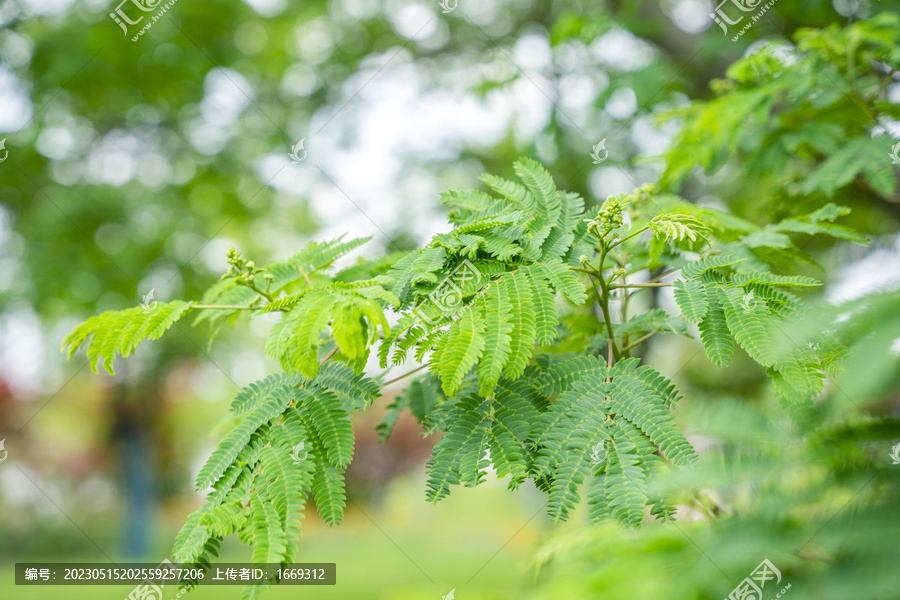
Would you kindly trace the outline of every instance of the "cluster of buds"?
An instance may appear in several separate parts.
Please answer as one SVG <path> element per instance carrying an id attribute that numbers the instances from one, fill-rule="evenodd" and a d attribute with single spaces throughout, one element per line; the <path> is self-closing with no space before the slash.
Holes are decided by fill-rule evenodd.
<path id="1" fill-rule="evenodd" d="M 624 204 L 621 197 L 617 195 L 608 197 L 601 207 L 598 214 L 598 218 L 608 231 L 617 228 L 623 224 L 623 218 Z"/>
<path id="2" fill-rule="evenodd" d="M 618 238 L 620 234 L 612 232 L 617 228 L 621 227 L 624 221 L 623 214 L 627 197 L 620 194 L 608 197 L 601 207 L 595 219 L 587 220 L 588 224 L 588 231 L 592 233 L 607 246 Z"/>
<path id="3" fill-rule="evenodd" d="M 658 191 L 657 185 L 649 183 L 636 188 L 631 194 L 616 194 L 608 197 L 599 210 L 596 218 L 586 220 L 588 224 L 588 231 L 596 236 L 604 246 L 608 246 L 620 237 L 616 230 L 624 225 L 624 213 L 626 206 L 631 205 L 638 206 L 644 199 L 648 199 Z"/>
<path id="4" fill-rule="evenodd" d="M 624 278 L 626 275 L 626 269 L 623 267 L 617 267 L 612 270 L 612 276 L 611 281 L 618 279 Z"/>
<path id="5" fill-rule="evenodd" d="M 254 262 L 245 260 L 238 249 L 230 247 L 227 253 L 227 261 L 229 265 L 229 269 L 222 279 L 231 277 L 235 278 L 237 283 L 254 287 L 254 281 L 257 275 L 261 273 L 263 269 L 256 268 Z M 266 293 L 274 278 L 273 274 L 264 274 L 263 277 L 266 283 Z"/>

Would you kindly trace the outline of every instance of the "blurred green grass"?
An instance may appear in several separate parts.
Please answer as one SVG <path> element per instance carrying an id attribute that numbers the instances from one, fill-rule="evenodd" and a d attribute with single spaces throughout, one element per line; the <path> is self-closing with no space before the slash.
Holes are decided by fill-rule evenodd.
<path id="1" fill-rule="evenodd" d="M 378 506 L 349 504 L 343 525 L 330 528 L 311 515 L 305 521 L 296 562 L 334 562 L 337 566 L 337 586 L 280 586 L 265 592 L 262 598 L 274 600 L 299 597 L 317 599 L 370 598 L 376 600 L 438 599 L 455 588 L 457 597 L 469 600 L 490 600 L 514 597 L 525 590 L 533 579 L 528 567 L 529 553 L 545 527 L 542 498 L 531 488 L 510 494 L 503 483 L 492 480 L 477 489 L 458 489 L 447 499 L 433 506 L 424 500 L 424 479 L 403 478 L 394 482 Z M 15 586 L 13 563 L 0 565 L 0 596 L 5 600 L 55 600 L 60 598 L 102 600 L 126 599 L 134 586 Z M 181 597 L 191 599 L 240 598 L 242 586 L 202 586 Z M 99 552 L 93 556 L 22 558 L 17 561 L 89 562 L 109 563 Z M 248 561 L 250 550 L 238 545 L 224 545 L 220 562 Z M 164 598 L 168 600 L 177 596 L 177 587 L 166 588 Z M 162 555 L 144 559 L 149 562 L 161 562 Z"/>

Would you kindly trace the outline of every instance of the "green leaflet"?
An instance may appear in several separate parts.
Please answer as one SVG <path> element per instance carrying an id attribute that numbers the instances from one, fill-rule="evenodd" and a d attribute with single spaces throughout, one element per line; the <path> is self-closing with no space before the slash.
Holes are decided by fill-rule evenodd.
<path id="1" fill-rule="evenodd" d="M 847 140 L 842 140 L 840 147 L 825 160 L 806 178 L 801 189 L 802 193 L 809 194 L 820 192 L 829 197 L 833 196 L 835 191 L 848 185 L 858 176 L 862 176 L 882 194 L 891 194 L 896 188 L 896 181 L 889 169 L 885 174 L 879 164 L 884 154 L 884 144 L 877 138 L 866 135 Z"/>
<path id="2" fill-rule="evenodd" d="M 558 317 L 554 294 L 543 274 L 544 270 L 540 269 L 540 265 L 534 265 L 529 273 L 536 326 L 536 342 L 543 346 L 550 346 L 556 337 L 556 327 L 558 323 Z"/>
<path id="3" fill-rule="evenodd" d="M 201 520 L 210 509 L 208 506 L 203 506 L 189 516 L 176 537 L 175 544 L 172 552 L 174 560 L 178 563 L 191 563 L 198 562 L 211 535 L 206 526 L 201 524 Z"/>
<path id="4" fill-rule="evenodd" d="M 699 323 L 702 343 L 711 362 L 718 366 L 727 366 L 731 360 L 733 349 L 732 341 L 726 321 L 725 313 L 721 304 L 719 292 L 714 283 L 705 288 L 706 299 L 708 306 L 708 310 L 705 316 Z"/>
<path id="5" fill-rule="evenodd" d="M 329 392 L 318 392 L 314 398 L 310 398 L 304 403 L 305 411 L 308 416 L 310 425 L 315 429 L 325 449 L 328 461 L 335 467 L 345 468 L 350 463 L 353 453 L 353 431 L 348 414 L 338 399 Z"/>
<path id="6" fill-rule="evenodd" d="M 702 341 L 708 357 L 717 367 L 730 364 L 734 339 L 752 359 L 764 367 L 774 367 L 777 361 L 772 342 L 772 329 L 783 319 L 795 313 L 802 305 L 798 298 L 776 288 L 803 288 L 821 285 L 819 281 L 806 276 L 785 276 L 757 270 L 758 266 L 731 255 L 714 255 L 685 265 L 680 271 L 685 280 L 675 281 L 674 296 L 685 317 L 698 323 Z M 845 212 L 830 204 L 813 220 L 833 218 Z M 789 361 L 787 365 L 795 382 L 809 377 L 799 375 L 804 371 Z M 802 382 L 800 388 L 813 389 Z"/>
<path id="7" fill-rule="evenodd" d="M 601 367 L 591 370 L 584 361 L 556 364 L 551 381 L 561 381 L 560 375 L 564 376 L 571 391 L 562 392 L 559 403 L 543 414 L 538 456 L 534 467 L 538 473 L 551 474 L 549 513 L 554 519 L 563 520 L 579 501 L 581 484 L 592 475 L 588 488 L 591 519 L 598 519 L 610 514 L 627 524 L 635 525 L 640 521 L 641 508 L 648 498 L 638 491 L 645 479 L 653 474 L 658 457 L 650 458 L 658 446 L 663 456 L 677 464 L 690 464 L 696 459 L 694 452 L 674 423 L 670 413 L 674 390 L 670 383 L 648 367 L 636 368 L 636 358 L 618 363 L 611 371 Z M 667 515 L 660 498 L 653 502 L 660 505 L 659 515 Z M 611 414 L 617 415 L 611 422 Z"/>
<path id="8" fill-rule="evenodd" d="M 546 240 L 553 226 L 558 220 L 562 209 L 560 196 L 549 174 L 542 166 L 532 159 L 523 158 L 514 165 L 514 170 L 531 194 L 537 201 L 538 211 L 526 227 L 530 232 L 533 243 L 539 246 Z"/>
<path id="9" fill-rule="evenodd" d="M 614 373 L 615 390 L 610 394 L 613 411 L 624 418 L 637 428 L 654 444 L 658 446 L 663 454 L 676 465 L 691 464 L 697 458 L 693 450 L 680 431 L 675 425 L 670 413 L 668 403 L 662 398 L 654 393 L 639 379 L 628 377 L 617 379 Z"/>
<path id="10" fill-rule="evenodd" d="M 258 428 L 271 419 L 281 414 L 293 397 L 283 388 L 277 388 L 267 399 L 249 412 L 237 427 L 227 434 L 198 473 L 195 484 L 196 490 L 201 491 L 212 485 L 225 471 L 243 449 L 252 435 Z"/>
<path id="11" fill-rule="evenodd" d="M 387 255 L 374 258 L 369 260 L 361 259 L 355 264 L 339 271 L 334 276 L 334 281 L 339 282 L 355 282 L 361 280 L 367 280 L 376 278 L 386 273 L 392 265 L 406 254 L 402 252 L 394 252 Z"/>
<path id="12" fill-rule="evenodd" d="M 526 214 L 532 214 L 537 210 L 538 206 L 537 201 L 527 189 L 518 183 L 508 181 L 501 178 L 488 174 L 484 174 L 481 178 L 484 183 L 501 197 L 502 200 Z M 488 206 L 496 200 L 485 194 L 482 198 L 486 200 L 484 206 Z"/>
<path id="13" fill-rule="evenodd" d="M 350 369 L 338 363 L 324 365 L 317 379 L 305 379 L 298 375 L 279 374 L 249 385 L 239 393 L 232 406 L 234 413 L 243 418 L 214 451 L 196 478 L 198 489 L 213 487 L 206 504 L 191 517 L 177 538 L 174 555 L 187 561 L 202 561 L 217 548 L 220 539 L 234 533 L 242 540 L 253 545 L 253 561 L 289 562 L 293 559 L 303 511 L 310 493 L 314 496 L 323 519 L 332 524 L 340 523 L 345 503 L 343 471 L 353 456 L 353 434 L 348 410 L 368 404 L 380 392 L 377 384 L 356 374 Z"/>
<path id="14" fill-rule="evenodd" d="M 371 237 L 352 239 L 344 243 L 343 236 L 324 242 L 313 242 L 309 244 L 302 250 L 288 259 L 270 264 L 263 268 L 263 273 L 272 275 L 274 279 L 270 287 L 271 292 L 277 292 L 295 284 L 305 285 L 306 278 L 315 273 L 332 265 L 334 261 L 369 241 Z"/>
<path id="15" fill-rule="evenodd" d="M 435 357 L 443 383 L 443 388 L 446 393 L 451 396 L 458 390 L 463 378 L 481 357 L 485 347 L 484 329 L 485 325 L 483 319 L 470 310 L 463 313 L 462 317 L 451 325 L 449 332 L 441 341 L 435 352 Z"/>
<path id="16" fill-rule="evenodd" d="M 236 531 L 241 529 L 246 525 L 248 516 L 243 507 L 235 504 L 226 504 L 212 507 L 201 515 L 199 524 L 203 526 L 209 534 L 215 537 L 227 537 Z"/>
<path id="17" fill-rule="evenodd" d="M 313 491 L 319 513 L 322 519 L 330 525 L 337 525 L 341 523 L 343 516 L 343 511 L 346 504 L 346 495 L 344 487 L 343 471 L 335 466 L 327 465 L 317 469 L 313 484 Z"/>
<path id="18" fill-rule="evenodd" d="M 711 233 L 711 228 L 703 224 L 699 219 L 692 215 L 680 213 L 659 214 L 649 222 L 649 228 L 653 231 L 655 236 L 663 240 L 681 242 L 687 240 L 693 243 L 699 239 L 706 240 L 706 234 Z"/>
<path id="19" fill-rule="evenodd" d="M 525 444 L 531 436 L 539 418 L 539 408 L 536 404 L 531 382 L 520 380 L 511 384 L 501 384 L 493 403 L 495 421 L 502 425 L 504 431 L 508 431 L 519 443 Z"/>
<path id="20" fill-rule="evenodd" d="M 587 299 L 587 297 L 584 286 L 580 283 L 577 276 L 569 267 L 558 260 L 552 260 L 538 265 L 544 275 L 551 283 L 556 290 L 561 293 L 570 301 L 575 304 L 583 304 Z"/>
<path id="21" fill-rule="evenodd" d="M 480 385 L 479 394 L 486 397 L 492 393 L 494 387 L 499 381 L 503 369 L 509 358 L 511 350 L 512 334 L 514 327 L 512 323 L 512 305 L 509 298 L 506 286 L 498 282 L 494 282 L 487 290 L 485 294 L 480 300 L 485 325 L 484 336 L 485 340 L 484 357 L 478 368 Z"/>
<path id="22" fill-rule="evenodd" d="M 269 499 L 279 518 L 288 540 L 294 539 L 300 535 L 300 521 L 305 504 L 306 492 L 309 488 L 312 467 L 309 462 L 294 463 L 289 446 L 275 444 L 263 448 L 260 454 L 260 463 Z M 293 550 L 289 544 L 285 556 L 292 556 Z"/>
<path id="23" fill-rule="evenodd" d="M 433 273 L 443 266 L 446 255 L 446 251 L 442 248 L 427 248 L 420 251 L 414 251 L 396 263 L 384 277 L 384 287 L 396 295 L 402 303 L 409 299 L 410 287 L 421 281 L 437 281 Z"/>
<path id="24" fill-rule="evenodd" d="M 582 239 L 586 229 L 585 223 L 581 218 L 584 212 L 584 200 L 577 194 L 565 192 L 558 192 L 561 203 L 561 217 L 552 228 L 550 233 L 542 248 L 541 262 L 548 262 L 564 256 L 574 244 Z"/>
<path id="25" fill-rule="evenodd" d="M 390 328 L 378 301 L 370 297 L 373 293 L 370 288 L 346 289 L 340 288 L 321 288 L 307 292 L 300 298 L 285 317 L 272 328 L 266 343 L 267 352 L 274 358 L 278 359 L 286 372 L 299 372 L 308 377 L 315 376 L 318 370 L 318 356 L 320 335 L 331 323 L 330 331 L 343 355 L 351 361 L 359 361 L 367 356 L 369 347 L 377 337 L 377 329 L 379 325 L 385 334 L 390 334 Z M 381 292 L 374 292 L 377 298 Z"/>
<path id="26" fill-rule="evenodd" d="M 636 454 L 634 445 L 626 439 L 613 437 L 607 445 L 608 459 L 608 465 L 604 473 L 599 475 L 605 479 L 604 486 L 604 493 L 607 505 L 605 511 L 623 523 L 635 527 L 640 523 L 642 515 L 642 509 L 648 498 L 644 489 L 645 471 L 640 468 L 640 459 Z"/>
<path id="27" fill-rule="evenodd" d="M 554 364 L 544 374 L 544 385 L 542 391 L 546 396 L 555 393 L 560 393 L 570 387 L 572 383 L 580 379 L 585 375 L 593 372 L 598 373 L 602 376 L 606 365 L 601 363 L 594 356 L 580 356 L 569 360 Z"/>
<path id="28" fill-rule="evenodd" d="M 433 348 L 446 394 L 454 396 L 472 367 L 477 367 L 480 394 L 487 396 L 502 377 L 513 380 L 523 373 L 537 345 L 548 346 L 556 340 L 559 319 L 556 304 L 556 293 L 579 305 L 588 299 L 579 277 L 563 260 L 576 236 L 584 237 L 583 200 L 576 195 L 558 190 L 548 172 L 533 160 L 521 159 L 514 169 L 522 184 L 487 175 L 482 179 L 499 198 L 480 192 L 450 192 L 443 195 L 444 202 L 452 206 L 451 219 L 458 227 L 449 233 L 435 236 L 428 249 L 408 255 L 396 263 L 382 283 L 401 297 L 403 307 L 412 312 L 403 316 L 393 335 L 387 336 L 379 349 L 380 362 L 386 367 L 393 346 L 394 364 L 403 363 L 412 347 L 417 347 L 416 358 L 420 359 Z M 475 323 L 486 330 L 473 333 Z"/>
<path id="29" fill-rule="evenodd" d="M 675 510 L 661 497 L 648 498 L 643 490 L 648 480 L 661 469 L 664 460 L 680 466 L 695 462 L 696 455 L 672 419 L 671 409 L 678 396 L 673 384 L 650 367 L 638 365 L 637 359 L 623 360 L 611 369 L 592 357 L 582 356 L 550 365 L 540 379 L 497 384 L 494 397 L 483 400 L 472 394 L 459 395 L 457 400 L 437 406 L 433 418 L 445 432 L 429 461 L 428 498 L 434 502 L 446 496 L 453 485 L 478 485 L 488 464 L 485 451 L 490 449 L 490 462 L 500 477 L 509 477 L 508 487 L 513 490 L 529 477 L 548 493 L 548 514 L 557 521 L 565 520 L 581 499 L 582 487 L 587 484 L 591 519 L 611 516 L 633 527 L 639 523 L 645 503 L 651 505 L 654 516 L 668 520 Z M 558 395 L 554 403 L 541 400 L 545 394 Z"/>
<path id="30" fill-rule="evenodd" d="M 267 399 L 278 390 L 280 394 L 289 394 L 291 389 L 297 388 L 304 379 L 298 374 L 291 375 L 279 373 L 248 385 L 237 394 L 231 405 L 231 409 L 235 416 L 243 416 L 260 405 L 262 401 Z"/>
<path id="31" fill-rule="evenodd" d="M 322 366 L 314 381 L 315 386 L 336 392 L 340 397 L 346 397 L 345 410 L 360 410 L 371 405 L 374 400 L 381 394 L 380 386 L 376 381 L 357 374 L 339 362 L 329 361 Z"/>
<path id="32" fill-rule="evenodd" d="M 492 204 L 496 205 L 493 198 L 485 192 L 478 190 L 468 190 L 464 191 L 448 190 L 441 193 L 441 199 L 443 203 L 456 208 L 451 214 L 451 221 L 459 224 L 460 219 L 454 219 L 454 215 L 458 215 L 462 211 L 480 212 L 489 209 Z M 507 208 L 501 204 L 497 207 L 501 212 Z"/>
<path id="33" fill-rule="evenodd" d="M 744 259 L 734 256 L 718 254 L 693 262 L 687 264 L 681 270 L 681 274 L 684 279 L 695 279 L 710 270 L 733 266 L 744 261 Z"/>
<path id="34" fill-rule="evenodd" d="M 251 499 L 250 504 L 253 549 L 252 560 L 256 564 L 273 563 L 279 563 L 287 553 L 288 542 L 284 527 L 270 498 L 255 494 Z"/>
<path id="35" fill-rule="evenodd" d="M 754 283 L 760 284 L 775 285 L 781 287 L 809 287 L 822 286 L 821 282 L 810 277 L 798 276 L 784 276 L 761 272 L 754 272 L 752 273 L 735 273 L 731 278 L 732 283 L 739 286 L 745 286 Z"/>
<path id="36" fill-rule="evenodd" d="M 768 329 L 772 324 L 772 319 L 768 311 L 758 309 L 758 305 L 752 307 L 744 300 L 745 294 L 738 288 L 728 288 L 718 290 L 718 296 L 720 303 L 723 307 L 728 328 L 735 339 L 747 353 L 750 357 L 763 366 L 770 366 L 774 364 L 775 354 Z"/>
<path id="37" fill-rule="evenodd" d="M 505 277 L 502 281 L 511 304 L 513 332 L 510 348 L 510 360 L 504 368 L 504 375 L 509 379 L 516 379 L 524 370 L 532 351 L 537 333 L 535 315 L 533 308 L 533 296 L 529 279 L 523 271 L 516 271 L 512 275 Z"/>
<path id="38" fill-rule="evenodd" d="M 567 520 L 569 513 L 573 509 L 580 499 L 579 489 L 583 484 L 588 472 L 587 462 L 578 455 L 573 453 L 566 456 L 564 460 L 555 466 L 555 477 L 551 480 L 547 507 L 548 515 L 557 523 Z M 583 450 L 582 454 L 587 454 Z"/>
<path id="39" fill-rule="evenodd" d="M 550 175 L 542 165 L 529 158 L 524 158 L 514 164 L 514 170 L 537 201 L 539 205 L 545 207 L 548 222 L 555 223 L 559 217 L 562 207 L 560 195 Z"/>
<path id="40" fill-rule="evenodd" d="M 318 352 L 320 335 L 328 322 L 331 311 L 337 302 L 336 297 L 327 291 L 323 290 L 308 294 L 305 301 L 293 309 L 289 314 L 288 320 L 292 323 L 285 328 L 288 336 L 285 353 L 279 357 L 283 368 L 288 372 L 297 371 L 308 377 L 314 376 L 318 369 Z"/>
<path id="41" fill-rule="evenodd" d="M 454 424 L 434 447 L 433 455 L 427 466 L 429 473 L 427 484 L 427 497 L 433 503 L 449 495 L 450 486 L 463 484 L 473 487 L 484 480 L 484 470 L 489 464 L 484 458 L 490 422 L 487 416 L 487 402 L 482 403 L 476 396 L 464 396 L 448 409 L 450 413 L 449 418 Z"/>
<path id="42" fill-rule="evenodd" d="M 481 394 L 487 396 L 502 376 L 510 380 L 516 379 L 525 369 L 535 349 L 536 344 L 548 345 L 555 340 L 558 320 L 554 289 L 546 275 L 548 270 L 542 263 L 504 273 L 489 283 L 476 294 L 474 301 L 461 311 L 459 319 L 451 322 L 448 329 L 440 328 L 441 322 L 407 330 L 407 340 L 397 343 L 399 362 L 404 358 L 409 341 L 420 343 L 420 350 L 433 347 L 435 351 L 435 359 L 441 366 L 437 372 L 443 380 L 445 393 L 452 397 L 459 389 L 464 377 L 477 365 Z M 380 354 L 384 358 L 387 354 L 383 345 Z"/>
<path id="43" fill-rule="evenodd" d="M 200 304 L 207 305 L 238 306 L 247 306 L 259 297 L 258 293 L 250 287 L 238 284 L 235 278 L 225 278 L 212 285 L 204 294 L 200 300 Z M 195 325 L 208 320 L 213 326 L 218 325 L 227 318 L 236 316 L 240 311 L 228 308 L 219 310 L 205 310 L 200 312 L 194 321 Z"/>
<path id="44" fill-rule="evenodd" d="M 92 372 L 97 372 L 100 361 L 110 375 L 114 375 L 113 362 L 117 354 L 123 357 L 130 356 L 144 339 L 157 340 L 191 308 L 191 303 L 179 301 L 172 302 L 136 307 L 120 311 L 108 311 L 93 317 L 74 328 L 63 340 L 62 347 L 70 359 L 89 337 L 93 337 L 86 350 Z"/>
<path id="45" fill-rule="evenodd" d="M 492 462 L 498 478 L 510 477 L 508 489 L 513 490 L 518 489 L 519 485 L 527 479 L 527 455 L 513 433 L 506 426 L 502 421 L 498 420 L 492 423 L 489 435 L 489 445 Z"/>
<path id="46" fill-rule="evenodd" d="M 697 323 L 702 322 L 708 311 L 709 305 L 704 288 L 702 283 L 696 280 L 690 280 L 684 281 L 680 280 L 675 282 L 674 287 L 674 297 L 685 318 L 690 321 Z"/>

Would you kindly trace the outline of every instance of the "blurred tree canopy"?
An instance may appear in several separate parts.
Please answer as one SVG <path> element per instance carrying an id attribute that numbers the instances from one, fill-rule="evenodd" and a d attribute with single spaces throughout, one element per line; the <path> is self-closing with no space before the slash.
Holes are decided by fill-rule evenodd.
<path id="1" fill-rule="evenodd" d="M 708 83 L 759 38 L 789 36 L 800 27 L 819 27 L 898 8 L 896 2 L 828 3 L 808 0 L 783 4 L 735 44 L 712 23 L 702 5 L 689 2 L 536 2 L 460 3 L 457 10 L 442 15 L 436 3 L 347 1 L 295 3 L 281 1 L 177 3 L 135 43 L 107 16 L 113 7 L 99 2 L 40 3 L 5 0 L 2 6 L 4 65 L 8 101 L 2 127 L 10 132 L 1 193 L 8 227 L 28 237 L 4 297 L 24 299 L 52 318 L 128 304 L 155 287 L 158 296 L 192 292 L 224 262 L 223 238 L 274 255 L 286 255 L 324 223 L 316 212 L 316 193 L 339 199 L 328 178 L 342 186 L 367 159 L 392 171 L 396 208 L 418 196 L 404 189 L 403 173 L 438 181 L 436 189 L 470 181 L 480 171 L 501 172 L 520 154 L 536 154 L 570 188 L 595 200 L 655 178 L 656 167 L 633 161 L 635 155 L 660 155 L 667 143 L 647 117 L 692 97 L 708 97 Z M 361 158 L 348 156 L 359 141 L 371 142 L 360 120 L 379 82 L 396 77 L 413 79 L 418 101 L 448 125 L 479 117 L 496 122 L 490 134 L 442 132 L 409 148 L 384 146 Z M 376 215 L 374 225 L 391 237 L 425 238 L 422 219 L 394 222 Z M 290 146 L 305 137 L 310 159 L 295 177 L 278 170 L 287 165 Z M 600 139 L 607 139 L 609 162 L 594 170 L 587 154 Z M 749 126 L 736 129 L 723 122 L 719 129 L 731 135 L 757 135 Z M 537 109 L 507 105 L 522 93 Z M 402 117 L 396 113 L 385 128 L 402 130 Z M 356 214 L 353 194 L 340 210 Z M 379 161 L 377 154 L 392 154 L 393 161 Z"/>

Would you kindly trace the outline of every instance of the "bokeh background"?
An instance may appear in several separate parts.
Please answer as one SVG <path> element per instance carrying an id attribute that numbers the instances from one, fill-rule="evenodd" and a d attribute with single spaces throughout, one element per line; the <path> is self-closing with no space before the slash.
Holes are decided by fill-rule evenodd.
<path id="1" fill-rule="evenodd" d="M 190 482 L 229 423 L 227 408 L 236 390 L 278 368 L 264 353 L 265 325 L 243 324 L 207 345 L 208 331 L 182 327 L 116 365 L 117 376 L 91 374 L 81 353 L 68 363 L 58 349 L 64 333 L 90 314 L 138 305 L 152 289 L 156 301 L 196 297 L 226 270 L 225 251 L 233 244 L 259 264 L 291 255 L 309 240 L 340 235 L 373 236 L 358 256 L 410 249 L 447 227 L 439 192 L 476 187 L 482 171 L 508 176 L 516 156 L 534 156 L 548 166 L 560 186 L 581 193 L 591 206 L 660 177 L 678 122 L 658 120 L 662 112 L 713 96 L 709 86 L 735 60 L 768 39 L 788 38 L 801 27 L 824 27 L 899 8 L 889 0 L 783 0 L 736 43 L 711 22 L 709 0 L 454 0 L 444 4 L 406 0 L 284 0 L 178 1 L 135 42 L 110 17 L 115 0 L 0 0 L 0 129 L 8 155 L 0 168 L 0 431 L 8 456 L 0 466 L 0 598 L 124 598 L 129 587 L 15 588 L 13 562 L 163 560 L 184 517 L 202 502 Z M 542 496 L 530 488 L 512 495 L 497 481 L 477 490 L 459 490 L 435 507 L 424 501 L 424 468 L 432 443 L 411 419 L 403 419 L 388 442 L 379 445 L 375 431 L 391 392 L 357 420 L 356 458 L 348 473 L 349 508 L 343 526 L 327 528 L 309 512 L 297 560 L 338 563 L 338 586 L 271 591 L 273 597 L 346 598 L 438 598 L 456 587 L 459 598 L 519 598 L 535 585 L 534 548 L 563 528 L 545 522 Z M 844 300 L 900 280 L 896 208 L 853 197 L 854 224 L 874 239 L 871 248 L 818 242 L 807 249 L 826 267 L 827 297 Z M 742 362 L 716 375 L 691 342 L 662 341 L 651 351 L 681 386 L 712 396 L 751 395 L 766 379 Z M 744 217 L 760 218 L 751 193 L 730 179 L 697 173 L 684 185 L 686 197 L 727 204 Z M 239 586 L 192 591 L 197 598 L 239 597 Z M 227 543 L 222 558 L 248 560 L 242 547 Z M 603 139 L 609 159 L 595 165 L 589 153 Z M 289 154 L 301 139 L 306 158 L 295 164 Z"/>

